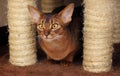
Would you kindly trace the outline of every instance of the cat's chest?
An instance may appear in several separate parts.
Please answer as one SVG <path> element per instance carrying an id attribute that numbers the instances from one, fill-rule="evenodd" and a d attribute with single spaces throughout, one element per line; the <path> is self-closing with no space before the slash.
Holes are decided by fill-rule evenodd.
<path id="1" fill-rule="evenodd" d="M 60 60 L 64 58 L 70 53 L 74 51 L 75 51 L 76 47 L 76 43 L 75 42 L 72 38 L 73 37 L 70 37 L 67 33 L 66 35 L 60 38 L 58 38 L 54 40 L 41 40 L 40 43 L 41 48 L 42 48 L 47 55 L 51 58 L 56 60 Z"/>
<path id="2" fill-rule="evenodd" d="M 49 41 L 45 40 L 47 41 L 43 40 L 45 41 L 41 41 L 41 45 L 44 50 L 55 51 L 55 50 L 60 51 L 62 51 L 66 49 L 68 42 L 67 40 L 63 39 L 58 39 L 54 40 L 50 40 L 52 41 L 48 40 Z"/>

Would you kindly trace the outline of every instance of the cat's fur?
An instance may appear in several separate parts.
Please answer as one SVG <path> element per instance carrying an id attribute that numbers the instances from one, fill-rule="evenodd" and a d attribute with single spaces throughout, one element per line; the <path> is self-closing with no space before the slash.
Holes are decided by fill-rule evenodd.
<path id="1" fill-rule="evenodd" d="M 79 26 L 80 28 L 80 24 L 77 23 L 82 20 L 78 19 L 74 19 L 72 15 L 74 15 L 75 18 L 79 18 L 80 16 L 75 15 L 77 14 L 73 14 L 74 8 L 74 4 L 72 3 L 70 4 L 61 11 L 59 13 L 52 15 L 46 15 L 42 13 L 35 8 L 31 6 L 28 6 L 29 11 L 33 19 L 33 21 L 37 26 L 37 31 L 39 35 L 40 41 L 40 43 L 39 41 L 41 47 L 47 55 L 48 59 L 52 59 L 58 61 L 63 60 L 71 62 L 73 61 L 73 58 L 76 51 L 78 50 L 79 46 L 80 39 L 79 38 L 81 28 L 80 30 Z"/>

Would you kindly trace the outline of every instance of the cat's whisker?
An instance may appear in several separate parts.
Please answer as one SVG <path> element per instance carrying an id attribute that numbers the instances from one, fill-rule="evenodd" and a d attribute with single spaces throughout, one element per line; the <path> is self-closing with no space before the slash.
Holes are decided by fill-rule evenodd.
<path id="1" fill-rule="evenodd" d="M 60 35 L 55 37 L 58 38 L 58 39 L 63 37 L 63 35 Z"/>
<path id="2" fill-rule="evenodd" d="M 52 38 L 52 36 L 48 35 L 48 38 Z"/>
<path id="3" fill-rule="evenodd" d="M 47 36 L 45 35 L 42 36 L 44 37 L 42 38 L 47 39 Z"/>

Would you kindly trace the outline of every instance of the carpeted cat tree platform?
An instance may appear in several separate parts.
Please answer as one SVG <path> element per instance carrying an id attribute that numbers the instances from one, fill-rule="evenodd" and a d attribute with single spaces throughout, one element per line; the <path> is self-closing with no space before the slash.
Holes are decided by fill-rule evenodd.
<path id="1" fill-rule="evenodd" d="M 35 29 L 32 23 L 32 21 L 30 17 L 28 12 L 27 5 L 37 6 L 36 5 L 35 0 L 8 0 L 8 18 L 9 38 L 9 45 L 0 45 L 0 76 L 120 76 L 120 51 L 119 34 L 120 36 L 119 29 L 119 11 L 119 0 L 113 1 L 115 0 L 103 0 L 95 2 L 95 0 L 84 0 L 85 7 L 84 14 L 84 18 L 85 18 L 84 22 L 83 37 L 84 35 L 83 52 L 83 58 L 79 55 L 74 58 L 76 58 L 72 64 L 73 65 L 67 66 L 69 67 L 61 66 L 58 61 L 54 64 L 46 63 L 46 57 L 44 53 L 39 49 L 37 49 L 36 44 Z M 49 1 L 51 4 L 50 6 L 55 6 L 50 8 L 52 9 L 50 10 L 46 10 L 46 6 L 42 5 L 43 11 L 44 12 L 51 12 L 57 5 L 52 4 L 53 0 L 42 0 L 44 4 L 46 1 L 49 5 Z M 62 3 L 59 5 L 63 4 L 62 0 L 57 0 L 59 1 L 55 3 Z M 97 24 L 100 23 L 101 27 Z M 4 39 L 4 35 L 2 39 L 0 40 Z"/>
<path id="2" fill-rule="evenodd" d="M 7 45 L 0 46 L 0 51 L 1 49 L 0 54 L 0 76 L 120 76 L 120 44 L 116 44 L 114 45 L 115 51 L 113 54 L 113 66 L 112 70 L 108 72 L 96 73 L 86 72 L 88 71 L 83 70 L 81 59 L 76 59 L 78 60 L 74 61 L 72 65 L 68 67 L 64 67 L 58 64 L 47 64 L 45 58 L 46 58 L 44 54 L 45 53 L 40 53 L 38 58 L 38 62 L 35 64 L 30 66 L 22 67 L 15 66 L 10 64 L 9 61 L 9 50 Z"/>

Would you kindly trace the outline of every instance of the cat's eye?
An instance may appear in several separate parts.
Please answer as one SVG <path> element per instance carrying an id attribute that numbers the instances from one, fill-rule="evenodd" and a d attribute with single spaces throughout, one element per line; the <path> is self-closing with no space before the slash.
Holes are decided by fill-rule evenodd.
<path id="1" fill-rule="evenodd" d="M 54 29 L 57 29 L 59 25 L 56 23 L 52 25 L 53 30 Z"/>
<path id="2" fill-rule="evenodd" d="M 44 29 L 44 26 L 42 24 L 38 24 L 37 28 L 40 29 Z"/>

